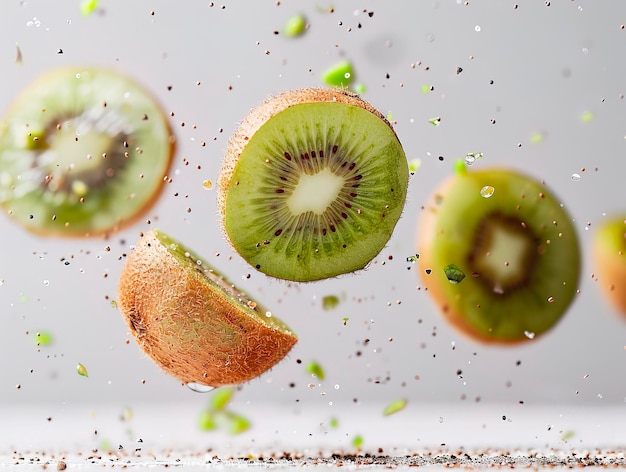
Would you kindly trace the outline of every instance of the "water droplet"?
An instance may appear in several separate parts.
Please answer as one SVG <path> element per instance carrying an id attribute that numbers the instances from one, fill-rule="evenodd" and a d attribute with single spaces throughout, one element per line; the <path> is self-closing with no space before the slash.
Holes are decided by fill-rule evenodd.
<path id="1" fill-rule="evenodd" d="M 534 332 L 524 331 L 524 335 L 528 338 L 530 339 L 534 339 L 535 335 L 535 333 Z"/>
<path id="2" fill-rule="evenodd" d="M 600 399 L 604 398 L 602 397 L 604 396 L 600 393 L 596 396 Z"/>
<path id="3" fill-rule="evenodd" d="M 444 422 L 444 418 L 443 417 L 439 417 L 439 423 L 443 423 Z"/>
<path id="4" fill-rule="evenodd" d="M 481 196 L 485 198 L 490 198 L 495 192 L 495 188 L 492 186 L 485 186 L 481 189 L 480 194 Z"/>
<path id="5" fill-rule="evenodd" d="M 340 389 L 340 385 L 339 384 L 335 384 L 334 386 L 335 390 L 339 390 Z"/>
<path id="6" fill-rule="evenodd" d="M 465 157 L 465 162 L 467 166 L 469 166 L 473 165 L 476 161 L 477 160 L 482 158 L 483 157 L 483 153 L 467 153 Z"/>
<path id="7" fill-rule="evenodd" d="M 583 48 L 582 49 L 583 54 L 586 54 L 584 55 L 588 54 L 589 50 L 589 49 L 585 47 Z"/>
<path id="8" fill-rule="evenodd" d="M 547 300 L 549 303 L 553 303 L 554 301 L 554 297 L 551 296 L 547 298 Z"/>
<path id="9" fill-rule="evenodd" d="M 475 31 L 478 32 L 482 31 L 481 30 L 481 26 L 480 25 L 476 25 L 475 27 Z"/>
<path id="10" fill-rule="evenodd" d="M 49 280 L 48 281 L 47 279 L 43 281 L 43 285 L 45 286 L 49 286 L 50 283 Z"/>
<path id="11" fill-rule="evenodd" d="M 189 388 L 189 389 L 197 393 L 206 393 L 210 392 L 216 388 L 214 387 L 213 387 L 194 382 L 190 382 L 185 385 Z"/>
<path id="12" fill-rule="evenodd" d="M 571 180 L 576 182 L 581 180 L 581 175 L 577 173 L 573 173 L 571 176 Z"/>
<path id="13" fill-rule="evenodd" d="M 212 181 L 210 180 L 204 180 L 202 185 L 203 185 L 204 188 L 208 190 L 212 189 L 213 185 Z"/>
<path id="14" fill-rule="evenodd" d="M 351 76 L 350 72 L 346 72 L 344 75 L 344 78 L 349 79 Z"/>

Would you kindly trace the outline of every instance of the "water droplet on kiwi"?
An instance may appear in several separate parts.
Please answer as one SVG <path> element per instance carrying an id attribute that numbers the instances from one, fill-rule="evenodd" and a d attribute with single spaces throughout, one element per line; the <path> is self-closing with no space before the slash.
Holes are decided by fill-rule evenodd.
<path id="1" fill-rule="evenodd" d="M 524 331 L 524 335 L 529 339 L 533 339 L 535 337 L 535 333 L 534 332 Z"/>
<path id="2" fill-rule="evenodd" d="M 216 388 L 214 387 L 213 387 L 194 382 L 190 382 L 185 385 L 189 388 L 189 389 L 197 393 L 206 393 L 210 392 Z"/>
<path id="3" fill-rule="evenodd" d="M 495 192 L 495 188 L 492 186 L 485 186 L 481 189 L 480 194 L 481 196 L 485 198 L 490 198 Z"/>

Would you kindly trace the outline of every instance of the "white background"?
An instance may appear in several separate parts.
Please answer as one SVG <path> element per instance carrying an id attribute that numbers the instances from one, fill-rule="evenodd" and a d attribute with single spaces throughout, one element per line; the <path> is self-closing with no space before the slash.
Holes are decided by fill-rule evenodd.
<path id="1" fill-rule="evenodd" d="M 469 408 L 478 400 L 512 406 L 547 404 L 623 405 L 626 395 L 626 322 L 600 297 L 589 256 L 592 233 L 607 214 L 626 210 L 625 176 L 626 94 L 625 44 L 626 2 L 568 1 L 522 1 L 516 10 L 513 1 L 470 1 L 336 2 L 334 14 L 320 11 L 325 1 L 259 1 L 187 2 L 102 0 L 100 9 L 87 18 L 80 15 L 78 1 L 6 0 L 0 8 L 0 109 L 5 110 L 23 87 L 46 70 L 63 65 L 108 66 L 133 77 L 157 97 L 171 120 L 179 145 L 172 172 L 173 180 L 144 220 L 107 240 L 58 240 L 33 236 L 2 214 L 0 256 L 0 402 L 41 402 L 71 409 L 73 405 L 108 403 L 133 406 L 148 400 L 204 405 L 207 397 L 190 391 L 163 373 L 137 349 L 118 311 L 111 307 L 122 262 L 141 232 L 156 226 L 188 245 L 298 332 L 300 341 L 289 357 L 270 372 L 244 386 L 236 397 L 243 402 L 281 401 L 284 407 L 408 399 L 410 403 L 449 402 Z M 386 114 L 390 112 L 409 159 L 421 158 L 422 166 L 410 182 L 408 206 L 388 246 L 366 272 L 317 283 L 298 285 L 271 280 L 246 265 L 223 241 L 215 204 L 216 189 L 203 189 L 203 180 L 216 181 L 228 137 L 250 108 L 271 94 L 293 88 L 322 85 L 321 73 L 344 57 L 352 61 L 358 81 L 367 85 L 364 97 Z M 470 152 L 485 153 L 476 167 L 507 166 L 523 170 L 548 183 L 570 211 L 581 239 L 584 261 L 578 298 L 557 327 L 545 336 L 513 348 L 485 346 L 464 338 L 446 324 L 422 290 L 414 267 L 407 271 L 406 257 L 416 252 L 414 242 L 419 211 L 439 182 L 451 173 L 454 160 Z M 291 39 L 273 33 L 298 11 L 306 14 L 311 26 L 303 37 Z M 303 369 L 313 359 L 325 368 L 327 379 L 319 385 Z M 323 311 L 320 300 L 326 295 L 339 295 L 343 301 L 335 311 Z M 52 333 L 53 345 L 37 348 L 32 338 L 38 330 Z M 76 375 L 77 361 L 87 366 L 89 378 Z M 441 126 L 433 127 L 427 120 L 441 116 Z M 595 114 L 591 122 L 580 121 L 584 112 Z M 545 137 L 539 144 L 530 141 L 537 132 Z M 17 43 L 24 63 L 15 64 Z M 434 92 L 422 93 L 422 85 L 434 85 Z M 571 174 L 580 173 L 581 181 L 572 182 Z"/>

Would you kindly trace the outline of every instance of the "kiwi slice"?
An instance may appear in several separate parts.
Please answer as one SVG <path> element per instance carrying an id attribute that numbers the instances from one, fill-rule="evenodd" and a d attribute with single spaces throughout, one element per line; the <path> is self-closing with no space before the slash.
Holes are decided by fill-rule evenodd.
<path id="1" fill-rule="evenodd" d="M 119 280 L 118 306 L 138 344 L 149 357 L 166 372 L 186 384 L 191 383 L 215 387 L 246 382 L 268 370 L 285 357 L 297 341 L 297 337 L 287 326 L 259 304 L 253 302 L 197 256 L 163 232 L 153 230 L 144 234 L 128 257 Z"/>
<path id="2" fill-rule="evenodd" d="M 492 169 L 472 172 L 462 171 L 441 185 L 425 208 L 419 223 L 417 245 L 419 266 L 424 286 L 437 303 L 446 319 L 469 336 L 486 342 L 507 343 L 526 341 L 542 334 L 554 326 L 568 307 L 576 292 L 581 263 L 578 237 L 567 212 L 544 185 L 518 172 L 504 169 Z"/>
<path id="3" fill-rule="evenodd" d="M 272 98 L 253 110 L 244 120 L 230 141 L 219 178 L 219 206 L 226 234 L 235 250 L 247 261 L 263 273 L 277 278 L 298 281 L 311 281 L 332 277 L 364 268 L 382 249 L 390 238 L 403 209 L 408 185 L 408 164 L 402 147 L 389 122 L 374 108 L 356 95 L 342 90 L 310 88 L 286 92 Z"/>
<path id="4" fill-rule="evenodd" d="M 23 91 L 0 122 L 0 205 L 16 220 L 29 230 L 45 236 L 86 236 L 106 234 L 129 224 L 147 210 L 162 189 L 174 150 L 174 138 L 165 117 L 156 102 L 138 85 L 128 78 L 112 70 L 74 67 L 58 69 L 46 73 Z"/>
<path id="5" fill-rule="evenodd" d="M 611 217 L 601 224 L 594 236 L 593 245 L 593 255 L 597 272 L 597 280 L 606 299 L 617 309 L 626 316 L 626 216 L 618 217 Z"/>

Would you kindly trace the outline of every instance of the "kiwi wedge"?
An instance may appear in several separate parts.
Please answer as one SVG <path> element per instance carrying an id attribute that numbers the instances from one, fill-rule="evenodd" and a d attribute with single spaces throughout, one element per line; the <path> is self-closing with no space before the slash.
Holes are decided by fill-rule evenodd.
<path id="1" fill-rule="evenodd" d="M 376 109 L 356 95 L 343 90 L 310 88 L 286 92 L 271 98 L 250 112 L 230 140 L 220 174 L 218 203 L 225 231 L 232 246 L 245 260 L 261 272 L 277 278 L 303 282 L 319 280 L 362 269 L 379 253 L 389 240 L 404 207 L 408 183 L 408 164 L 402 146 L 390 124 Z"/>
<path id="2" fill-rule="evenodd" d="M 593 243 L 593 256 L 597 273 L 597 280 L 607 301 L 624 315 L 626 315 L 626 216 L 610 217 L 601 224 L 595 233 Z"/>
<path id="3" fill-rule="evenodd" d="M 581 263 L 578 237 L 568 214 L 556 198 L 544 185 L 516 171 L 503 169 L 489 169 L 472 172 L 462 170 L 441 185 L 423 211 L 418 228 L 417 246 L 419 266 L 423 284 L 449 322 L 464 333 L 477 340 L 494 343 L 511 343 L 527 341 L 547 331 L 557 323 L 570 304 L 577 291 Z"/>
<path id="4" fill-rule="evenodd" d="M 29 230 L 44 236 L 90 236 L 107 234 L 128 225 L 145 212 L 154 201 L 162 188 L 174 151 L 174 138 L 165 116 L 155 101 L 135 82 L 115 71 L 106 69 L 72 67 L 57 69 L 44 74 L 21 93 L 0 122 L 0 204 L 7 213 Z"/>
<path id="5" fill-rule="evenodd" d="M 189 250 L 161 231 L 153 230 L 144 234 L 128 257 L 119 279 L 118 307 L 142 350 L 167 373 L 187 384 L 198 384 L 213 387 L 242 383 L 257 377 L 283 359 L 295 344 L 298 338 L 287 326 L 259 304 L 255 303 Z"/>

